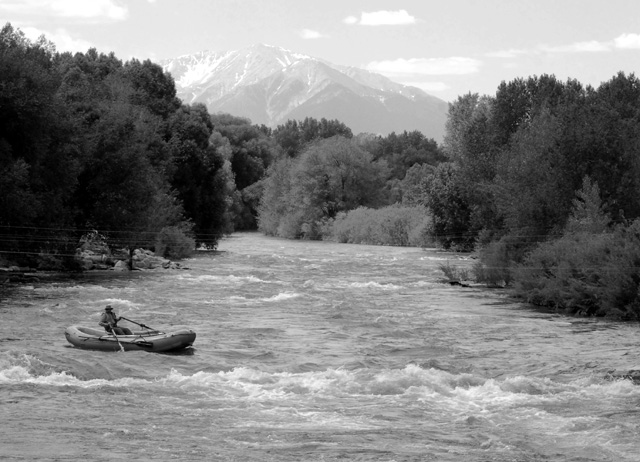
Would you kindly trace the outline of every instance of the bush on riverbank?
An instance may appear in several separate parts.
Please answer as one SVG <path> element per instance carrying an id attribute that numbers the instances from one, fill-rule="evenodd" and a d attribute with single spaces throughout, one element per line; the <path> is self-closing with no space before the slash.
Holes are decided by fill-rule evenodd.
<path id="1" fill-rule="evenodd" d="M 492 242 L 481 248 L 478 252 L 479 260 L 473 266 L 473 274 L 476 282 L 485 284 L 489 287 L 502 287 L 510 285 L 513 279 L 511 268 L 513 261 L 514 246 L 511 239 L 507 237 L 497 241 Z"/>
<path id="2" fill-rule="evenodd" d="M 177 227 L 164 227 L 158 234 L 156 238 L 155 251 L 156 255 L 170 259 L 182 259 L 191 256 L 195 248 L 195 240 L 187 235 L 183 230 Z"/>
<path id="3" fill-rule="evenodd" d="M 598 185 L 589 178 L 585 176 L 582 188 L 576 193 L 571 214 L 561 235 L 532 247 L 526 240 L 507 235 L 479 250 L 480 259 L 473 267 L 474 280 L 492 285 L 512 286 L 514 295 L 530 303 L 551 308 L 561 313 L 583 316 L 597 316 L 623 320 L 640 320 L 640 218 L 628 225 L 611 226 L 611 217 L 605 210 Z M 440 268 L 450 278 L 456 269 Z M 523 254 L 528 245 L 530 250 Z"/>
<path id="4" fill-rule="evenodd" d="M 537 305 L 547 306 L 563 313 L 590 316 L 604 316 L 616 319 L 633 320 L 640 320 L 640 219 L 627 226 L 622 226 L 611 232 L 596 234 L 582 231 L 568 234 L 559 239 L 541 245 L 528 256 L 523 264 L 514 269 L 514 288 L 517 295 L 528 301 Z"/>
<path id="5" fill-rule="evenodd" d="M 431 235 L 431 220 L 425 208 L 421 206 L 408 207 L 395 205 L 379 209 L 372 209 L 363 207 L 344 213 L 338 214 L 335 219 L 327 222 L 322 229 L 323 239 L 342 243 L 426 247 L 435 245 Z"/>

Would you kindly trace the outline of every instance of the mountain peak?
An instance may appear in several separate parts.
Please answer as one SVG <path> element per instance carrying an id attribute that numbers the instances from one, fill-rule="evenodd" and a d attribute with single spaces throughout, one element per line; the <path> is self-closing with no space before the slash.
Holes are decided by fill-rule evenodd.
<path id="1" fill-rule="evenodd" d="M 245 52 L 249 55 L 257 55 L 262 57 L 265 59 L 276 59 L 283 66 L 287 66 L 302 60 L 311 60 L 315 61 L 316 59 L 310 56 L 294 52 L 288 49 L 282 47 L 270 45 L 262 43 L 259 43 L 252 45 L 238 51 L 239 55 Z"/>
<path id="2" fill-rule="evenodd" d="M 270 50 L 275 50 L 284 52 L 288 52 L 290 51 L 281 47 L 263 43 L 256 43 L 254 44 L 249 46 L 244 49 L 247 49 L 259 51 Z"/>
<path id="3" fill-rule="evenodd" d="M 353 67 L 338 66 L 316 58 L 264 43 L 257 43 L 235 51 L 213 52 L 205 51 L 161 62 L 164 69 L 174 76 L 179 97 L 188 103 L 202 102 L 213 112 L 225 112 L 249 118 L 255 123 L 275 126 L 289 119 L 300 119 L 307 117 L 338 119 L 350 127 L 355 133 L 364 132 L 386 134 L 392 131 L 417 130 L 439 141 L 443 136 L 448 104 L 416 88 L 397 83 L 379 74 Z"/>

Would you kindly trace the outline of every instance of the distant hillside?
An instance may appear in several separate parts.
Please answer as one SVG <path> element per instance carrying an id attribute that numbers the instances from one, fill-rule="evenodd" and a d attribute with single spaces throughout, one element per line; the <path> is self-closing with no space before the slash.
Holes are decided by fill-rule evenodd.
<path id="1" fill-rule="evenodd" d="M 448 103 L 417 88 L 398 84 L 381 75 L 356 68 L 333 65 L 324 61 L 276 47 L 259 44 L 238 51 L 218 52 L 203 52 L 163 61 L 159 64 L 175 78 L 179 98 L 188 103 L 203 102 L 212 113 L 225 112 L 249 118 L 254 123 L 275 127 L 289 119 L 303 119 L 307 117 L 337 119 L 349 126 L 354 133 L 367 132 L 385 135 L 393 131 L 397 132 L 417 130 L 439 142 L 443 139 Z"/>

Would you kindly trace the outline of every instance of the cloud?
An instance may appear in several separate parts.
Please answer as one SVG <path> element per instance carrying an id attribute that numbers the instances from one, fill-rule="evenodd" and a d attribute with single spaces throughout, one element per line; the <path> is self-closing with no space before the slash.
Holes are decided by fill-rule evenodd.
<path id="1" fill-rule="evenodd" d="M 45 15 L 64 18 L 85 19 L 120 21 L 128 18 L 128 10 L 126 6 L 122 6 L 115 0 L 7 0 L 0 3 L 0 11 L 5 11 L 14 14 L 37 15 L 41 16 Z"/>
<path id="2" fill-rule="evenodd" d="M 391 25 L 407 25 L 416 23 L 416 18 L 410 14 L 405 10 L 391 11 L 381 10 L 374 12 L 362 12 L 360 18 L 353 16 L 346 17 L 343 21 L 344 23 L 352 25 L 354 24 L 370 26 Z"/>
<path id="3" fill-rule="evenodd" d="M 489 52 L 484 55 L 492 58 L 503 58 L 505 59 L 510 58 L 514 58 L 520 55 L 527 54 L 530 52 L 526 50 L 516 49 L 509 49 L 507 50 L 501 50 L 493 52 Z"/>
<path id="4" fill-rule="evenodd" d="M 58 52 L 85 52 L 94 45 L 89 42 L 82 39 L 73 38 L 66 30 L 61 28 L 54 31 L 46 31 L 33 27 L 21 27 L 20 30 L 22 30 L 26 36 L 28 38 L 33 41 L 37 40 L 43 34 L 47 40 L 54 43 Z"/>
<path id="5" fill-rule="evenodd" d="M 554 46 L 544 45 L 540 45 L 527 49 L 512 49 L 502 50 L 486 53 L 485 56 L 495 58 L 514 58 L 521 55 L 529 55 L 545 53 L 592 53 L 611 52 L 617 49 L 640 49 L 640 34 L 629 33 L 625 33 L 610 41 L 595 41 L 597 40 L 577 42 L 571 44 Z"/>
<path id="6" fill-rule="evenodd" d="M 614 47 L 622 49 L 640 49 L 640 34 L 626 33 L 628 34 L 623 34 L 618 37 L 614 39 Z"/>
<path id="7" fill-rule="evenodd" d="M 481 61 L 471 58 L 459 57 L 451 57 L 447 58 L 423 58 L 401 59 L 382 61 L 373 61 L 366 66 L 366 69 L 375 72 L 394 78 L 414 78 L 418 76 L 433 75 L 464 75 L 478 72 L 481 65 Z"/>
<path id="8" fill-rule="evenodd" d="M 544 45 L 539 47 L 541 51 L 552 53 L 571 53 L 594 52 L 601 52 L 610 51 L 610 46 L 608 43 L 595 41 L 588 41 L 584 42 L 577 42 L 569 45 L 553 46 L 546 46 Z"/>
<path id="9" fill-rule="evenodd" d="M 319 32 L 309 29 L 302 29 L 304 30 L 300 31 L 300 36 L 304 39 L 317 39 L 327 37 Z"/>

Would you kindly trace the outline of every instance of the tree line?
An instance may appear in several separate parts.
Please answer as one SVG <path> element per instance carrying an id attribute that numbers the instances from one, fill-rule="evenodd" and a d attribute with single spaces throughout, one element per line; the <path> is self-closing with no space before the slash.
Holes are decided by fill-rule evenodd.
<path id="1" fill-rule="evenodd" d="M 445 137 L 441 146 L 418 131 L 386 135 L 355 134 L 339 120 L 315 119 L 291 120 L 273 129 L 230 114 L 209 114 L 204 104 L 185 104 L 177 98 L 174 79 L 154 62 L 133 60 L 125 62 L 90 48 L 86 53 L 60 53 L 43 37 L 33 43 L 8 23 L 0 32 L 0 253 L 10 260 L 31 265 L 73 265 L 73 253 L 84 235 L 101 236 L 112 248 L 150 248 L 171 258 L 199 246 L 214 248 L 221 237 L 236 230 L 255 229 L 274 236 L 375 244 L 431 246 L 479 252 L 473 278 L 491 285 L 509 285 L 525 300 L 566 312 L 640 319 L 640 155 L 640 80 L 622 72 L 595 88 L 572 79 L 562 82 L 549 74 L 502 82 L 493 96 L 466 93 L 450 104 Z"/>
<path id="2" fill-rule="evenodd" d="M 176 257 L 196 247 L 214 248 L 221 237 L 236 230 L 257 229 L 267 174 L 272 164 L 296 157 L 319 140 L 352 139 L 351 130 L 339 121 L 309 118 L 301 121 L 290 121 L 273 129 L 252 124 L 249 120 L 227 114 L 209 114 L 204 104 L 185 104 L 176 97 L 175 81 L 160 66 L 148 60 L 121 61 L 113 53 L 103 54 L 91 49 L 84 53 L 58 53 L 45 36 L 33 42 L 8 22 L 0 31 L 0 226 L 0 253 L 8 260 L 24 266 L 74 267 L 74 253 L 80 241 L 96 235 L 114 249 L 159 248 L 166 257 Z M 376 157 L 393 156 L 397 176 L 403 176 L 402 167 L 411 160 L 400 158 L 393 147 L 394 137 L 371 136 L 362 143 L 376 142 L 394 154 L 378 152 Z M 438 148 L 434 142 L 426 142 L 421 133 L 404 134 L 399 137 L 405 142 L 412 136 L 434 153 Z M 357 198 L 343 204 L 341 209 L 357 205 Z M 421 156 L 412 150 L 410 156 Z"/>
<path id="3" fill-rule="evenodd" d="M 214 245 L 219 237 L 229 226 L 231 210 L 224 201 L 233 194 L 232 171 L 228 160 L 209 141 L 215 127 L 204 105 L 183 105 L 177 98 L 174 81 L 159 66 L 149 61 L 132 60 L 124 63 L 112 54 L 106 55 L 91 49 L 84 53 L 57 53 L 53 45 L 43 37 L 34 43 L 7 23 L 0 32 L 0 242 L 0 248 L 15 261 L 28 263 L 46 256 L 70 262 L 80 237 L 95 229 L 113 246 L 130 249 L 153 246 L 160 231 L 171 240 L 165 247 L 168 253 L 186 239 L 197 245 Z"/>
<path id="4" fill-rule="evenodd" d="M 443 149 L 450 161 L 439 165 L 431 178 L 425 179 L 429 192 L 424 203 L 434 213 L 434 233 L 444 246 L 479 250 L 480 259 L 475 268 L 476 279 L 491 284 L 513 285 L 516 294 L 528 301 L 564 312 L 629 319 L 640 319 L 640 220 L 640 80 L 621 72 L 596 87 L 584 86 L 572 78 L 563 83 L 550 75 L 534 76 L 501 83 L 494 96 L 464 95 L 451 104 Z"/>
<path id="5" fill-rule="evenodd" d="M 340 136 L 312 141 L 275 160 L 261 181 L 262 195 L 258 211 L 259 228 L 265 233 L 290 238 L 330 239 L 342 242 L 402 245 L 434 245 L 453 250 L 476 251 L 479 257 L 469 277 L 492 286 L 512 286 L 514 294 L 530 302 L 567 313 L 640 320 L 640 81 L 632 74 L 619 73 L 597 87 L 584 86 L 573 78 L 563 82 L 550 75 L 533 76 L 500 83 L 494 96 L 467 93 L 451 103 L 442 147 L 415 132 L 381 138 L 365 134 Z"/>

